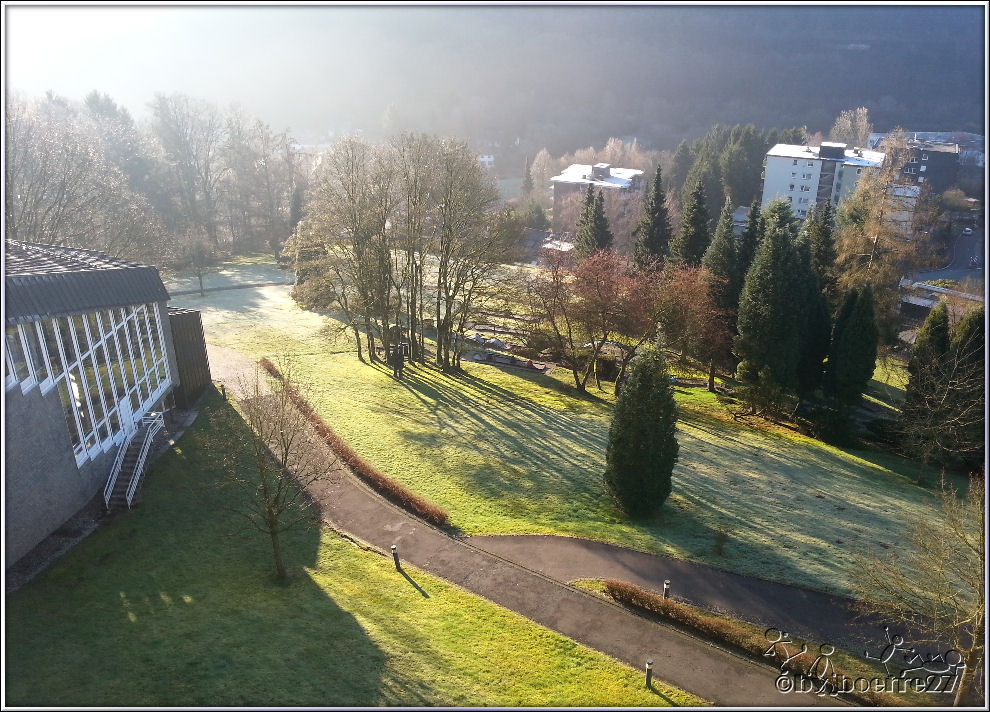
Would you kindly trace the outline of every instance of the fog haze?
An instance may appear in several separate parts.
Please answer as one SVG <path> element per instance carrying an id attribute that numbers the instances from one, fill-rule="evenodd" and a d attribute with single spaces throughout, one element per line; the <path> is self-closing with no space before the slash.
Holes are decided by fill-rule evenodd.
<path id="1" fill-rule="evenodd" d="M 75 100 L 94 89 L 107 93 L 142 119 L 155 92 L 182 92 L 226 107 L 234 104 L 305 141 L 325 140 L 331 131 L 381 132 L 387 107 L 389 127 L 458 134 L 480 141 L 523 139 L 562 152 L 612 136 L 634 135 L 655 148 L 670 148 L 682 138 L 701 135 L 713 124 L 755 123 L 764 126 L 801 126 L 826 131 L 839 110 L 866 105 L 878 131 L 900 125 L 918 130 L 983 130 L 985 97 L 985 6 L 776 8 L 770 7 L 296 7 L 6 7 L 6 76 L 8 88 L 37 96 L 49 90 Z"/>

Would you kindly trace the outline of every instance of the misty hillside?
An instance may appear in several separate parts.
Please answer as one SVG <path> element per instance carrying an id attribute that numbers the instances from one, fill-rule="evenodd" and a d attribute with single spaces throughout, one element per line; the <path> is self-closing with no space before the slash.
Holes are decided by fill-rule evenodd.
<path id="1" fill-rule="evenodd" d="M 698 137 L 714 124 L 754 123 L 763 126 L 802 126 L 825 132 L 841 109 L 865 105 L 878 131 L 900 124 L 915 129 L 982 131 L 984 122 L 982 9 L 978 7 L 892 7 L 767 8 L 739 7 L 563 8 L 380 8 L 358 33 L 343 31 L 350 26 L 346 12 L 334 10 L 337 29 L 331 40 L 323 33 L 325 57 L 352 58 L 329 76 L 319 94 L 294 107 L 292 125 L 381 130 L 385 114 L 387 127 L 457 133 L 479 140 L 521 140 L 559 153 L 613 136 L 634 135 L 651 148 L 670 149 L 683 137 Z M 354 57 L 358 46 L 377 48 Z M 320 35 L 319 26 L 300 32 Z"/>

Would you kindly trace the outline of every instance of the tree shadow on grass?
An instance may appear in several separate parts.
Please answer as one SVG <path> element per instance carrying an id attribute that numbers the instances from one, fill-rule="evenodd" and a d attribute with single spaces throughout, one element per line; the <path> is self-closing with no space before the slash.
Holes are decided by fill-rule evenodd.
<path id="1" fill-rule="evenodd" d="M 205 486 L 223 470 L 222 453 L 211 450 L 210 430 L 222 423 L 234 434 L 246 427 L 232 406 L 217 395 L 208 398 L 204 409 L 219 418 L 200 417 L 174 450 L 155 463 L 146 476 L 142 506 L 112 520 L 7 601 L 7 699 L 11 704 L 53 706 L 275 706 L 380 705 L 389 659 L 350 612 L 343 610 L 302 567 L 317 567 L 322 532 L 315 527 L 283 536 L 290 577 L 285 583 L 275 583 L 270 542 L 258 531 L 230 537 L 236 527 L 218 489 Z M 405 701 L 431 703 L 428 691 L 409 682 Z M 72 590 L 72 606 L 65 606 L 65 591 Z"/>

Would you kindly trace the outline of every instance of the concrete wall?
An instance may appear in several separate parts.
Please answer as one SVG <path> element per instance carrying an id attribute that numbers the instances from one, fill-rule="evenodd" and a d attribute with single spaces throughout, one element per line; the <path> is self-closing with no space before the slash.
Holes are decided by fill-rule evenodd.
<path id="1" fill-rule="evenodd" d="M 104 487 L 117 450 L 112 448 L 79 468 L 76 464 L 56 387 L 43 395 L 35 385 L 25 394 L 17 386 L 6 392 L 4 438 L 5 454 L 5 567 L 9 567 L 91 501 Z"/>

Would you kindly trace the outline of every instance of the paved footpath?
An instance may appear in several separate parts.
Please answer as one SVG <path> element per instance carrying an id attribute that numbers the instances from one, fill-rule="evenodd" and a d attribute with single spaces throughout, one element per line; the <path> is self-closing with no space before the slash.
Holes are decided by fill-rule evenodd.
<path id="1" fill-rule="evenodd" d="M 851 600 L 803 588 L 737 574 L 702 564 L 648 553 L 587 539 L 546 535 L 469 536 L 466 541 L 480 548 L 541 572 L 561 582 L 592 578 L 614 578 L 658 592 L 662 592 L 664 580 L 670 580 L 670 596 L 676 600 L 815 641 L 859 651 L 865 643 L 874 648 L 883 640 L 883 627 L 856 620 L 850 608 Z"/>
<path id="2" fill-rule="evenodd" d="M 581 590 L 435 529 L 383 499 L 348 472 L 320 485 L 312 494 L 324 504 L 324 518 L 338 529 L 386 552 L 394 543 L 402 560 L 447 580 L 583 644 L 641 669 L 648 658 L 653 658 L 656 677 L 722 706 L 743 707 L 836 705 L 836 699 L 808 695 L 780 694 L 774 685 L 778 674 L 771 668 L 660 624 L 644 619 L 611 602 Z M 230 350 L 209 347 L 212 375 L 232 389 L 238 375 L 253 368 L 251 362 Z M 409 571 L 396 573 L 397 584 L 420 586 Z"/>

